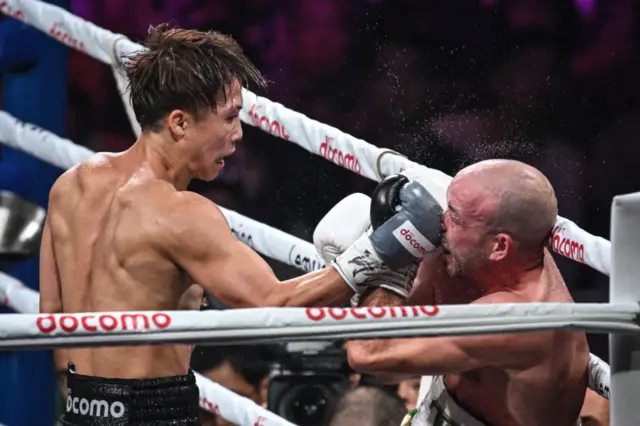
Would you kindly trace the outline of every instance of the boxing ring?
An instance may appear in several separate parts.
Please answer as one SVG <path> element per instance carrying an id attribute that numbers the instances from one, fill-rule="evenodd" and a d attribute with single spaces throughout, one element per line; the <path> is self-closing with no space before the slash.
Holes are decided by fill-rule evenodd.
<path id="1" fill-rule="evenodd" d="M 610 304 L 568 304 L 564 303 L 469 305 L 358 308 L 265 308 L 245 310 L 193 312 L 181 311 L 108 312 L 67 314 L 38 314 L 38 294 L 7 275 L 0 275 L 0 299 L 20 313 L 3 315 L 0 324 L 0 350 L 115 345 L 139 345 L 162 342 L 221 345 L 349 338 L 375 338 L 462 335 L 564 329 L 579 331 L 610 333 L 612 424 L 618 426 L 636 425 L 640 414 L 635 388 L 640 382 L 640 286 L 634 280 L 640 276 L 640 193 L 616 196 L 612 204 L 611 242 L 587 233 L 570 220 L 559 217 L 549 244 L 552 250 L 610 276 Z M 413 167 L 421 167 L 429 177 L 432 193 L 441 200 L 452 177 L 416 163 L 393 151 L 381 149 L 243 89 L 243 108 L 239 115 L 243 122 L 295 144 L 334 163 L 375 181 Z M 112 67 L 134 132 L 140 134 L 124 90 L 126 84 L 120 72 L 122 58 L 142 48 L 125 37 L 98 27 L 59 8 L 34 0 L 7 0 L 0 3 L 0 12 L 20 20 Z M 263 255 L 305 271 L 320 269 L 325 265 L 312 244 L 229 210 L 222 209 L 235 235 L 250 235 L 253 249 Z M 87 159 L 93 152 L 31 124 L 21 122 L 0 110 L 0 141 L 63 169 L 69 168 Z M 228 420 L 241 425 L 290 425 L 292 424 L 198 375 L 202 408 L 216 413 Z"/>

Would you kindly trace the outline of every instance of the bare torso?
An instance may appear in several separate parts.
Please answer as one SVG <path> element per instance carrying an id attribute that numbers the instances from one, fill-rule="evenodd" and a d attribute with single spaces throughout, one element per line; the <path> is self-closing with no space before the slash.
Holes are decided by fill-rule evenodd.
<path id="1" fill-rule="evenodd" d="M 545 350 L 546 356 L 542 362 L 526 370 L 504 370 L 491 367 L 473 370 L 460 374 L 445 376 L 445 382 L 448 390 L 460 405 L 477 418 L 491 426 L 575 426 L 586 392 L 589 348 L 584 334 L 561 331 L 545 332 L 549 343 Z M 482 296 L 463 280 L 449 278 L 441 261 L 437 257 L 429 267 L 421 267 L 420 283 L 432 282 L 435 286 L 428 290 L 425 286 L 417 292 L 424 291 L 419 297 L 423 303 L 452 304 L 470 303 Z M 532 282 L 519 296 L 523 302 L 573 302 L 571 296 L 551 256 L 548 252 L 545 257 L 544 268 L 537 282 Z"/>
<path id="2" fill-rule="evenodd" d="M 161 250 L 162 229 L 159 224 L 159 215 L 168 214 L 166 201 L 179 195 L 173 186 L 156 178 L 148 167 L 129 161 L 126 154 L 116 155 L 98 154 L 87 162 L 66 172 L 56 183 L 50 197 L 48 219 L 61 289 L 62 309 L 64 313 L 86 312 L 194 309 L 200 305 L 201 295 L 188 278 Z M 113 378 L 150 378 L 187 374 L 191 348 L 177 345 L 84 348 L 64 350 L 65 358 L 74 363 L 79 374 Z"/>

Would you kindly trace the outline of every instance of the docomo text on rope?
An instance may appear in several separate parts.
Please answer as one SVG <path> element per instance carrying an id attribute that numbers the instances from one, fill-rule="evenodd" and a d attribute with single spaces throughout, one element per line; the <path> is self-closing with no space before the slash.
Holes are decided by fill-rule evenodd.
<path id="1" fill-rule="evenodd" d="M 67 333 L 72 333 L 79 329 L 94 332 L 99 330 L 106 331 L 120 330 L 124 331 L 131 330 L 160 330 L 167 329 L 171 324 L 171 316 L 165 313 L 160 312 L 149 314 L 145 313 L 95 314 L 91 313 L 75 315 L 62 315 L 57 318 L 53 315 L 39 315 L 36 322 L 39 331 L 45 334 L 55 333 L 58 329 Z"/>

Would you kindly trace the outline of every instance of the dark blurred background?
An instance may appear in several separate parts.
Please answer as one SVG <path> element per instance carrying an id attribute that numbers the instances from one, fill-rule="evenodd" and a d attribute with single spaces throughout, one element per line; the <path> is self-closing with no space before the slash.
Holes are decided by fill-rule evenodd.
<path id="1" fill-rule="evenodd" d="M 595 235 L 609 238 L 610 206 L 613 195 L 640 190 L 640 150 L 634 141 L 640 127 L 640 84 L 638 80 L 638 0 L 446 0 L 71 0 L 71 12 L 96 24 L 141 42 L 149 26 L 168 21 L 184 27 L 216 30 L 233 35 L 271 82 L 268 90 L 259 94 L 380 147 L 396 149 L 413 160 L 452 175 L 469 163 L 496 157 L 518 159 L 537 166 L 550 178 L 558 194 L 560 213 Z M 216 183 L 195 183 L 192 189 L 229 208 L 308 240 L 316 223 L 341 197 L 355 191 L 370 192 L 374 183 L 246 124 L 244 140 Z M 68 138 L 95 151 L 120 151 L 135 141 L 109 67 L 77 51 L 70 51 L 68 78 Z M 608 298 L 608 278 L 576 262 L 558 258 L 558 263 L 577 302 L 605 302 Z M 589 336 L 593 352 L 607 360 L 607 336 Z M 299 274 L 294 269 L 271 262 L 280 279 Z M 238 365 L 232 354 L 229 360 L 218 360 L 216 365 Z"/>

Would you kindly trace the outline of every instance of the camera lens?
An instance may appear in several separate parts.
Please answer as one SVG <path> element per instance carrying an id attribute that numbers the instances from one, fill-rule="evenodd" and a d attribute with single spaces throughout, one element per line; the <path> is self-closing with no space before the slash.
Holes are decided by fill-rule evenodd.
<path id="1" fill-rule="evenodd" d="M 349 385 L 348 377 L 343 375 L 331 373 L 316 373 L 314 374 L 299 374 L 275 376 L 270 380 L 268 392 L 268 409 L 293 423 L 302 426 L 322 426 L 339 395 L 347 389 Z"/>
<path id="2" fill-rule="evenodd" d="M 328 395 L 329 389 L 323 386 L 301 386 L 291 388 L 288 393 L 288 397 L 284 399 L 282 404 L 286 406 L 286 418 L 297 424 L 308 426 L 320 425 L 324 418 L 329 404 L 330 395 Z"/>

